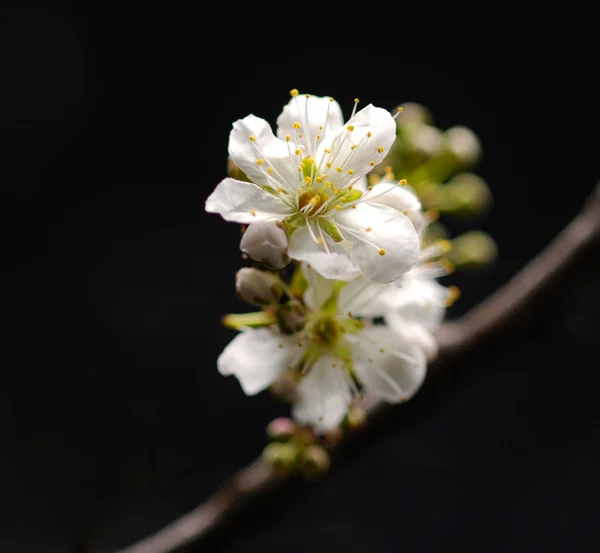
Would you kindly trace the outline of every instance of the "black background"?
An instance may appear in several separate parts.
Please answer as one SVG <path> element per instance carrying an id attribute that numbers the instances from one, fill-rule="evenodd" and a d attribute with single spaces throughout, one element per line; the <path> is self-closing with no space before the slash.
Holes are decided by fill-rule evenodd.
<path id="1" fill-rule="evenodd" d="M 274 122 L 291 89 L 336 97 L 348 117 L 354 97 L 389 109 L 404 101 L 417 101 L 431 108 L 437 126 L 468 125 L 481 137 L 484 155 L 476 171 L 489 182 L 496 199 L 488 218 L 477 223 L 497 239 L 501 256 L 493 267 L 477 275 L 456 275 L 447 281 L 459 284 L 463 293 L 451 315 L 463 313 L 510 278 L 575 215 L 598 178 L 598 101 L 591 45 L 570 41 L 566 51 L 550 40 L 521 45 L 400 34 L 392 47 L 382 45 L 377 34 L 323 32 L 327 40 L 298 42 L 270 32 L 216 25 L 208 35 L 205 22 L 189 17 L 119 18 L 77 13 L 22 12 L 3 17 L 0 32 L 0 166 L 4 195 L 4 260 L 10 283 L 4 287 L 8 344 L 0 389 L 0 547 L 1 553 L 106 551 L 138 539 L 196 505 L 224 478 L 257 455 L 265 444 L 264 425 L 288 409 L 268 394 L 246 399 L 235 380 L 219 376 L 214 360 L 234 333 L 219 326 L 220 315 L 245 308 L 234 296 L 233 275 L 242 263 L 238 250 L 239 228 L 203 211 L 204 200 L 225 175 L 227 137 L 233 121 L 251 112 Z M 472 361 L 450 369 L 337 464 L 323 483 L 294 487 L 260 503 L 247 518 L 230 526 L 201 551 L 487 551 L 597 551 L 598 479 L 597 357 L 599 260 L 588 258 L 547 298 L 538 315 L 498 345 L 491 345 Z"/>

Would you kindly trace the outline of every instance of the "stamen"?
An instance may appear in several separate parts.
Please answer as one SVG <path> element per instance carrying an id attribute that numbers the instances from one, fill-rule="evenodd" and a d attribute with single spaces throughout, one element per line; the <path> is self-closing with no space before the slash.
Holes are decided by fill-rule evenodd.
<path id="1" fill-rule="evenodd" d="M 290 92 L 290 96 L 292 97 L 296 97 L 299 93 L 298 89 L 292 89 Z"/>
<path id="2" fill-rule="evenodd" d="M 359 99 L 357 98 L 354 99 L 354 104 L 352 112 L 350 119 L 355 115 L 359 101 Z"/>
<path id="3" fill-rule="evenodd" d="M 397 110 L 397 112 L 393 115 L 393 119 L 395 119 L 402 113 L 403 109 L 402 107 L 398 107 Z"/>

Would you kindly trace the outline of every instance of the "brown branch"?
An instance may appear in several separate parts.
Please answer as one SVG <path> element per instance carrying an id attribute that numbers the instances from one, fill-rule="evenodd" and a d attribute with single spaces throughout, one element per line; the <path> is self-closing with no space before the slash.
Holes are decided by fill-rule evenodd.
<path id="1" fill-rule="evenodd" d="M 537 256 L 505 285 L 457 321 L 446 323 L 438 334 L 439 351 L 438 362 L 464 355 L 477 344 L 497 334 L 519 318 L 531 305 L 533 301 L 547 291 L 574 262 L 600 235 L 600 186 L 598 186 L 579 215 Z M 259 458 L 238 473 L 202 504 L 156 533 L 116 553 L 175 553 L 187 545 L 198 542 L 213 532 L 230 516 L 254 498 L 284 482 Z M 361 405 L 371 417 L 388 409 L 388 405 L 368 397 Z M 337 449 L 357 433 L 353 432 L 346 437 L 334 448 Z"/>

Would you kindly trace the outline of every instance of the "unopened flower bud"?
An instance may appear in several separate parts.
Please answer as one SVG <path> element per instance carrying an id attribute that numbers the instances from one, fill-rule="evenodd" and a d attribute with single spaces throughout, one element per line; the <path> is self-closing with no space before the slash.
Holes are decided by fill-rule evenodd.
<path id="1" fill-rule="evenodd" d="M 262 263 L 269 268 L 277 270 L 286 266 L 291 261 L 287 254 L 288 240 L 285 230 L 282 224 L 276 221 L 258 221 L 251 224 L 241 238 L 240 249 L 253 259 Z"/>
<path id="2" fill-rule="evenodd" d="M 481 153 L 481 145 L 479 140 L 473 131 L 463 126 L 456 126 L 447 130 L 445 134 L 448 146 L 453 153 L 458 157 L 463 166 L 468 166 L 477 161 Z"/>
<path id="3" fill-rule="evenodd" d="M 330 457 L 326 450 L 321 446 L 313 443 L 302 450 L 299 456 L 299 466 L 305 476 L 310 477 L 316 477 L 321 475 L 327 471 L 330 467 L 331 463 Z"/>
<path id="4" fill-rule="evenodd" d="M 411 102 L 401 104 L 402 111 L 396 118 L 397 126 L 403 126 L 414 123 L 427 124 L 431 123 L 432 119 L 431 114 L 423 105 Z"/>
<path id="5" fill-rule="evenodd" d="M 283 292 L 283 283 L 278 277 L 270 273 L 253 268 L 242 268 L 237 272 L 235 282 L 238 295 L 245 301 L 252 304 L 260 306 L 269 305 L 279 300 Z"/>
<path id="6" fill-rule="evenodd" d="M 451 263 L 458 268 L 476 268 L 485 266 L 492 262 L 497 256 L 497 247 L 493 239 L 488 234 L 481 231 L 469 231 L 452 240 L 452 250 L 448 253 L 448 258 Z"/>
<path id="7" fill-rule="evenodd" d="M 441 150 L 444 144 L 444 138 L 442 132 L 438 128 L 428 125 L 420 124 L 418 125 L 412 125 L 408 134 L 407 132 L 407 138 L 412 149 L 417 151 L 427 157 L 433 157 Z"/>
<path id="8" fill-rule="evenodd" d="M 262 458 L 267 464 L 271 465 L 275 472 L 281 477 L 288 475 L 293 471 L 296 466 L 296 462 L 298 454 L 298 448 L 296 445 L 289 443 L 282 443 L 276 442 L 268 445 L 263 451 Z"/>
<path id="9" fill-rule="evenodd" d="M 460 173 L 454 177 L 446 185 L 439 187 L 436 193 L 436 198 L 435 207 L 440 211 L 445 213 L 462 214 L 480 213 L 488 206 L 491 200 L 491 193 L 485 181 L 476 175 L 469 173 Z"/>
<path id="10" fill-rule="evenodd" d="M 280 327 L 284 333 L 292 334 L 302 329 L 304 325 L 306 312 L 301 302 L 297 300 L 291 300 L 280 306 L 277 315 Z"/>
<path id="11" fill-rule="evenodd" d="M 273 440 L 280 442 L 288 441 L 294 434 L 297 428 L 295 423 L 291 419 L 284 417 L 280 417 L 270 422 L 266 430 L 268 436 Z"/>

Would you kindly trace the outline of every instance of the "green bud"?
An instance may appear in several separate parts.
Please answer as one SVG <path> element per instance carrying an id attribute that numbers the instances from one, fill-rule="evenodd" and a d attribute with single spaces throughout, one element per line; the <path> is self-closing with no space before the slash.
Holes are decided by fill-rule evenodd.
<path id="1" fill-rule="evenodd" d="M 291 443 L 282 443 L 276 442 L 268 445 L 263 451 L 262 457 L 265 462 L 271 466 L 280 477 L 284 477 L 292 473 L 296 466 L 297 459 L 299 448 L 295 445 Z"/>
<path id="2" fill-rule="evenodd" d="M 272 304 L 278 301 L 283 293 L 284 285 L 280 278 L 271 273 L 252 268 L 242 268 L 237 272 L 235 281 L 237 294 L 246 302 L 259 306 L 264 306 Z"/>
<path id="3" fill-rule="evenodd" d="M 497 247 L 494 241 L 490 235 L 482 231 L 469 231 L 459 236 L 452 240 L 452 249 L 447 255 L 450 262 L 458 268 L 479 268 L 487 265 L 494 261 L 497 255 Z"/>
<path id="4" fill-rule="evenodd" d="M 481 144 L 478 138 L 472 130 L 463 126 L 456 126 L 447 130 L 445 134 L 446 141 L 449 148 L 458 158 L 462 167 L 468 167 L 477 161 L 481 154 Z"/>
<path id="5" fill-rule="evenodd" d="M 420 104 L 411 102 L 406 102 L 397 107 L 403 108 L 400 114 L 396 118 L 396 122 L 397 126 L 402 127 L 407 125 L 416 123 L 421 124 L 430 124 L 432 120 L 431 112 L 424 106 Z"/>
<path id="6" fill-rule="evenodd" d="M 436 192 L 435 203 L 431 204 L 441 212 L 455 214 L 466 214 L 479 213 L 485 210 L 488 206 L 491 200 L 491 193 L 485 181 L 476 175 L 469 173 L 460 173 L 453 178 L 450 182 L 438 188 Z"/>
<path id="7" fill-rule="evenodd" d="M 300 453 L 298 461 L 300 469 L 305 476 L 312 478 L 323 475 L 331 466 L 331 460 L 329 455 L 325 449 L 321 446 L 316 444 L 312 444 L 303 449 Z"/>
<path id="8" fill-rule="evenodd" d="M 281 442 L 287 441 L 293 436 L 297 428 L 295 423 L 290 418 L 280 417 L 270 422 L 266 430 L 268 436 L 273 440 Z"/>
<path id="9" fill-rule="evenodd" d="M 240 249 L 250 257 L 256 261 L 263 263 L 266 267 L 277 270 L 286 266 L 291 261 L 287 254 L 288 242 L 288 238 L 285 230 L 282 224 L 276 221 L 258 221 L 251 224 L 243 234 L 240 244 Z"/>

